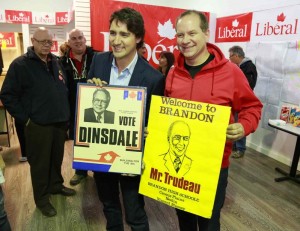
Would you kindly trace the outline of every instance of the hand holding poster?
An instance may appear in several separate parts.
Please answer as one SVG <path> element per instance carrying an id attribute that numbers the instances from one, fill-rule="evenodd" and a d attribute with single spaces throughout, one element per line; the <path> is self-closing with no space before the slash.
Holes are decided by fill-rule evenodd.
<path id="1" fill-rule="evenodd" d="M 190 101 L 157 96 L 152 97 L 148 127 L 149 134 L 146 139 L 146 143 L 144 155 L 145 168 L 142 174 L 139 192 L 147 196 L 176 208 L 207 218 L 211 217 L 222 160 L 225 145 L 226 135 L 226 131 L 229 121 L 230 111 L 229 107 Z"/>
<path id="2" fill-rule="evenodd" d="M 140 174 L 141 170 L 141 162 L 144 140 L 143 130 L 144 124 L 144 113 L 146 94 L 145 88 L 137 87 L 117 87 L 109 86 L 101 88 L 95 85 L 79 84 L 78 91 L 76 121 L 76 131 L 74 143 L 74 153 L 73 168 L 78 169 L 99 171 L 106 172 L 112 172 L 136 174 Z"/>

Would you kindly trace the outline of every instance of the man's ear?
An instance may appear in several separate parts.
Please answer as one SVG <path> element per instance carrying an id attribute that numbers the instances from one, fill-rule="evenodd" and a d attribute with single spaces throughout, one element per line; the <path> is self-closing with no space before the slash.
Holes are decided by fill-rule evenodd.
<path id="1" fill-rule="evenodd" d="M 208 28 L 206 32 L 203 33 L 205 33 L 206 41 L 207 42 L 209 42 L 210 35 L 210 31 Z"/>

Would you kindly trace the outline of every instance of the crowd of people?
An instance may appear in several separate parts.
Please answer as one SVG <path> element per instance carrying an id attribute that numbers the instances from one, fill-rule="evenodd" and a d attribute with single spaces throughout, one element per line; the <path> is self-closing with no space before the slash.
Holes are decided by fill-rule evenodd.
<path id="1" fill-rule="evenodd" d="M 172 52 L 164 51 L 159 55 L 159 68 L 153 68 L 144 56 L 146 51 L 144 39 L 145 31 L 143 16 L 137 11 L 130 8 L 123 8 L 112 13 L 109 22 L 109 44 L 112 51 L 104 52 L 96 52 L 93 48 L 86 45 L 86 39 L 82 31 L 76 29 L 70 30 L 68 41 L 61 46 L 60 58 L 49 52 L 53 42 L 53 36 L 48 28 L 38 27 L 31 38 L 32 45 L 25 54 L 17 58 L 10 64 L 1 90 L 0 97 L 5 107 L 23 129 L 25 147 L 24 152 L 29 163 L 35 204 L 42 214 L 48 217 L 54 216 L 58 213 L 51 203 L 51 194 L 60 194 L 64 196 L 74 196 L 76 191 L 63 185 L 64 180 L 61 171 L 66 137 L 73 141 L 75 136 L 74 126 L 78 83 L 89 83 L 99 85 L 138 86 L 147 88 L 146 113 L 145 126 L 147 126 L 152 95 L 157 95 L 227 106 L 231 106 L 231 115 L 226 134 L 226 141 L 215 201 L 211 219 L 205 218 L 177 209 L 176 208 L 180 230 L 194 231 L 198 230 L 213 231 L 220 231 L 220 214 L 225 198 L 228 174 L 229 160 L 234 142 L 255 131 L 260 120 L 262 105 L 254 93 L 240 68 L 242 64 L 233 60 L 234 54 L 238 57 L 240 53 L 235 50 L 230 50 L 230 62 L 218 47 L 209 42 L 209 31 L 207 17 L 198 11 L 190 10 L 179 15 L 175 24 L 177 45 L 180 53 L 176 58 Z M 122 210 L 119 194 L 121 190 L 125 214 L 125 220 L 132 230 L 149 231 L 149 223 L 144 207 L 144 197 L 138 193 L 140 177 L 124 174 L 98 172 L 94 171 L 94 178 L 99 198 L 103 205 L 104 214 L 107 221 L 106 230 L 124 230 Z M 89 173 L 85 170 L 76 169 L 75 174 L 70 180 L 70 185 L 76 185 L 86 178 Z M 2 202 L 0 190 L 0 230 L 10 230 Z M 108 100 L 99 99 L 104 106 Z M 94 94 L 105 94 L 100 91 Z M 94 95 L 93 104 L 96 99 Z"/>

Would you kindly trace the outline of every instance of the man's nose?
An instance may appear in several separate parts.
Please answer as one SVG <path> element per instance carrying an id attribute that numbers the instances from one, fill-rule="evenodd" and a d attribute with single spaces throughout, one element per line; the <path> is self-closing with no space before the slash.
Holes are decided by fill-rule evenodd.
<path id="1" fill-rule="evenodd" d="M 120 44 L 121 40 L 121 36 L 120 35 L 116 35 L 113 41 L 115 45 L 116 45 Z"/>
<path id="2" fill-rule="evenodd" d="M 184 143 L 184 137 L 180 137 L 179 142 L 180 145 L 183 145 Z"/>
<path id="3" fill-rule="evenodd" d="M 182 42 L 183 43 L 185 44 L 189 42 L 190 38 L 189 40 L 189 36 L 184 36 Z"/>

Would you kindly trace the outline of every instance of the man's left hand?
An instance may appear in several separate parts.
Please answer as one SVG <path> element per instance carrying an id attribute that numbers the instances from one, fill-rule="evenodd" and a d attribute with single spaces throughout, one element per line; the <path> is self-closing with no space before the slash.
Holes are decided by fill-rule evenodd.
<path id="1" fill-rule="evenodd" d="M 245 134 L 244 129 L 241 123 L 232 123 L 234 124 L 229 124 L 227 128 L 226 136 L 227 140 L 231 141 L 235 141 L 240 139 L 245 136 L 243 135 Z"/>

